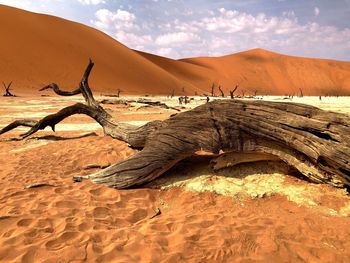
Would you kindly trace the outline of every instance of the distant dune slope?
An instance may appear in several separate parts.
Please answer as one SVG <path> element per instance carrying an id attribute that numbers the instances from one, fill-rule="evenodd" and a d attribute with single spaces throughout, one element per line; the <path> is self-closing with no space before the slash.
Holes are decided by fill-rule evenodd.
<path id="1" fill-rule="evenodd" d="M 271 94 L 275 95 L 298 94 L 301 87 L 305 95 L 322 95 L 329 94 L 350 95 L 350 62 L 342 62 L 330 60 L 312 59 L 281 55 L 260 49 L 256 49 L 222 57 L 202 58 L 191 58 L 179 60 L 170 59 L 130 49 L 102 32 L 84 25 L 48 15 L 37 14 L 6 6 L 0 5 L 0 34 L 2 38 L 0 42 L 0 81 L 13 81 L 14 90 L 21 93 L 33 93 L 46 84 L 55 82 L 65 88 L 75 88 L 80 78 L 90 56 L 96 64 L 90 79 L 92 89 L 98 93 L 116 93 L 118 88 L 129 94 L 171 94 L 173 89 L 176 95 L 189 95 L 209 93 L 212 83 L 221 84 L 226 93 L 238 83 L 240 87 L 238 93 L 252 94 L 257 89 L 259 94 Z"/>
<path id="2" fill-rule="evenodd" d="M 212 68 L 213 71 L 219 72 L 228 80 L 234 83 L 239 83 L 241 87 L 240 89 L 250 93 L 257 89 L 262 94 L 299 94 L 302 88 L 304 95 L 322 95 L 329 94 L 350 95 L 350 62 L 343 62 L 332 60 L 303 58 L 283 55 L 260 49 L 255 49 L 221 57 L 211 58 L 197 58 L 183 59 L 182 61 Z"/>
<path id="3" fill-rule="evenodd" d="M 33 13 L 0 5 L 0 33 L 2 40 L 0 44 L 0 81 L 14 81 L 14 89 L 31 92 L 48 83 L 55 82 L 66 88 L 72 88 L 77 85 L 88 62 L 88 57 L 92 58 L 96 65 L 91 76 L 91 86 L 95 91 L 116 93 L 118 88 L 128 93 L 141 94 L 150 93 L 154 94 L 161 93 L 170 93 L 170 90 L 175 89 L 179 92 L 182 88 L 182 82 L 163 69 L 132 50 L 121 44 L 105 34 L 84 25 L 55 17 Z"/>

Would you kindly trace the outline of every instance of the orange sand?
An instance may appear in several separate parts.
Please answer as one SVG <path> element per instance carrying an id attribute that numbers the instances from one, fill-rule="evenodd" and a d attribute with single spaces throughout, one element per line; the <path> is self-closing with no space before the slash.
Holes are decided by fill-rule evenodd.
<path id="1" fill-rule="evenodd" d="M 127 190 L 116 190 L 100 185 L 95 185 L 88 181 L 73 183 L 71 177 L 77 174 L 85 174 L 93 172 L 82 168 L 89 164 L 105 164 L 117 162 L 134 153 L 125 143 L 102 136 L 101 128 L 94 130 L 99 136 L 89 134 L 90 130 L 59 131 L 62 124 L 58 124 L 56 134 L 49 131 L 41 132 L 24 141 L 9 141 L 5 140 L 18 136 L 18 130 L 1 136 L 0 141 L 0 183 L 0 216 L 10 216 L 6 218 L 0 218 L 0 262 L 185 262 L 348 262 L 350 239 L 350 217 L 331 216 L 320 212 L 316 209 L 297 204 L 280 195 L 273 195 L 269 197 L 243 200 L 207 192 L 201 193 L 187 191 L 181 188 L 172 188 L 165 190 L 146 188 Z M 129 119 L 142 121 L 158 114 L 163 119 L 173 112 L 155 108 L 141 113 L 135 109 L 128 109 L 120 107 L 112 107 L 115 115 L 125 120 Z M 22 105 L 19 98 L 3 98 L 0 105 L 0 114 L 30 114 L 41 111 L 32 107 L 26 109 L 15 107 Z M 44 97 L 41 103 L 51 105 L 53 111 L 72 102 Z M 342 206 L 344 201 L 333 199 L 326 186 L 323 191 L 325 196 L 321 203 Z M 89 119 L 76 116 L 66 121 L 65 124 L 92 123 Z M 29 184 L 44 183 L 51 185 L 38 188 L 25 189 Z M 40 103 L 26 98 L 27 106 L 40 105 Z M 162 214 L 150 220 L 158 207 Z M 0 127 L 14 118 L 9 117 L 5 120 L 1 120 Z M 14 108 L 5 108 L 11 104 Z"/>
<path id="2" fill-rule="evenodd" d="M 204 191 L 200 193 L 183 187 L 160 188 L 157 184 L 138 189 L 116 190 L 89 182 L 73 183 L 72 175 L 94 172 L 83 168 L 90 164 L 106 165 L 120 161 L 135 153 L 125 143 L 102 136 L 101 128 L 87 117 L 75 116 L 56 126 L 57 132 L 43 131 L 24 141 L 9 140 L 25 130 L 21 128 L 0 137 L 0 262 L 259 262 L 348 262 L 350 255 L 350 219 L 345 208 L 343 215 L 326 213 L 318 207 L 341 208 L 350 203 L 348 196 L 335 197 L 329 187 L 318 188 L 323 194 L 315 206 L 294 203 L 281 194 L 270 194 L 262 198 L 235 198 Z M 56 82 L 64 88 L 76 87 L 90 56 L 96 63 L 90 83 L 95 93 L 116 93 L 118 88 L 129 94 L 170 94 L 173 89 L 177 95 L 209 92 L 212 81 L 223 85 L 225 92 L 237 83 L 249 94 L 257 89 L 260 94 L 296 94 L 301 86 L 305 94 L 350 94 L 350 62 L 290 57 L 258 49 L 218 58 L 197 58 L 174 60 L 132 50 L 95 29 L 56 17 L 36 14 L 0 5 L 0 34 L 4 40 L 0 42 L 0 63 L 1 81 L 12 82 L 15 94 L 36 94 L 37 90 L 46 84 Z M 26 117 L 38 119 L 76 101 L 76 97 L 63 99 L 51 95 L 47 97 L 0 98 L 0 128 L 16 119 Z M 170 110 L 105 105 L 121 121 L 141 122 L 166 118 L 175 112 Z M 170 171 L 168 175 L 190 173 L 191 167 Z M 287 183 L 307 188 L 306 183 L 288 178 Z M 29 189 L 24 187 L 37 183 L 44 183 L 48 186 Z M 150 219 L 159 207 L 161 215 Z M 210 177 L 208 181 L 221 181 L 216 176 Z M 324 101 L 326 107 L 335 106 Z"/>
<path id="3" fill-rule="evenodd" d="M 221 57 L 174 60 L 132 50 L 103 33 L 87 26 L 52 16 L 38 14 L 0 5 L 0 34 L 4 40 L 0 42 L 0 63 L 1 81 L 9 82 L 13 81 L 14 91 L 18 94 L 28 93 L 32 94 L 48 83 L 55 82 L 66 88 L 72 88 L 76 87 L 89 58 L 93 59 L 96 65 L 91 76 L 91 86 L 97 93 L 116 93 L 118 88 L 123 90 L 124 94 L 159 94 L 170 95 L 174 89 L 176 95 L 190 95 L 208 93 L 213 82 L 222 85 L 226 95 L 237 83 L 241 84 L 238 93 L 244 92 L 251 95 L 256 89 L 260 94 L 272 94 L 276 95 L 295 94 L 302 88 L 305 95 L 323 95 L 328 94 L 339 95 L 350 94 L 350 62 L 293 57 L 282 55 L 259 49 L 239 53 Z"/>

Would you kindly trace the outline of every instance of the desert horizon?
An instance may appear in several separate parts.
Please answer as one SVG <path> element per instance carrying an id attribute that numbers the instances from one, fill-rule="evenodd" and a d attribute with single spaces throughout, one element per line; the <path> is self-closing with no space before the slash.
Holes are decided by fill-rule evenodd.
<path id="1" fill-rule="evenodd" d="M 68 0 L 52 1 L 0 1 L 0 34 L 4 40 L 0 42 L 0 80 L 3 85 L 0 107 L 0 262 L 175 262 L 348 262 L 350 239 L 350 71 L 349 26 L 342 21 L 350 7 L 346 1 L 332 5 L 325 1 L 317 3 L 292 1 L 219 1 L 150 1 Z"/>
<path id="2" fill-rule="evenodd" d="M 1 35 L 7 35 L 6 41 L 1 43 L 1 55 L 3 59 L 0 66 L 3 81 L 8 82 L 13 81 L 13 88 L 17 88 L 19 92 L 26 94 L 36 92 L 45 85 L 55 81 L 65 88 L 73 88 L 89 58 L 93 59 L 98 66 L 91 80 L 92 89 L 96 92 L 103 92 L 114 95 L 120 88 L 125 94 L 144 95 L 170 95 L 174 91 L 176 95 L 198 95 L 209 94 L 212 85 L 221 86 L 226 94 L 238 84 L 241 92 L 251 95 L 257 92 L 261 95 L 299 95 L 302 88 L 304 95 L 350 95 L 350 62 L 325 59 L 315 59 L 283 55 L 259 48 L 218 57 L 195 57 L 176 60 L 130 49 L 107 35 L 97 30 L 78 23 L 51 16 L 33 13 L 1 5 L 0 9 L 1 15 Z M 45 28 L 39 25 L 46 24 Z"/>

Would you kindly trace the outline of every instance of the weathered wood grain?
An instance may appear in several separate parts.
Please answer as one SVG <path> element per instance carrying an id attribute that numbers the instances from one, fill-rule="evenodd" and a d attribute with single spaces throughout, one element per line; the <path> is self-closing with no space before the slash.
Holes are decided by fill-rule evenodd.
<path id="1" fill-rule="evenodd" d="M 74 114 L 86 114 L 95 120 L 103 127 L 105 134 L 128 143 L 132 147 L 138 148 L 142 151 L 121 162 L 112 165 L 107 168 L 87 176 L 76 176 L 73 180 L 89 179 L 96 183 L 101 183 L 116 188 L 125 188 L 142 185 L 155 179 L 181 160 L 194 154 L 199 151 L 211 152 L 216 155 L 223 153 L 245 154 L 248 158 L 279 159 L 298 170 L 302 174 L 313 182 L 329 184 L 338 187 L 350 187 L 350 116 L 326 111 L 310 106 L 297 103 L 236 100 L 219 100 L 207 103 L 192 110 L 175 115 L 164 121 L 152 121 L 141 127 L 119 123 L 95 101 L 88 83 L 88 77 L 94 64 L 90 61 L 78 88 L 86 100 L 87 104 L 80 103 L 67 107 L 56 113 L 47 116 L 39 121 L 31 121 L 27 123 L 23 121 L 17 121 L 0 130 L 0 134 L 8 131 L 20 125 L 28 124 L 31 128 L 28 132 L 22 135 L 23 139 L 50 125 L 54 129 L 55 125 L 64 119 Z M 244 162 L 244 154 L 236 162 Z"/>

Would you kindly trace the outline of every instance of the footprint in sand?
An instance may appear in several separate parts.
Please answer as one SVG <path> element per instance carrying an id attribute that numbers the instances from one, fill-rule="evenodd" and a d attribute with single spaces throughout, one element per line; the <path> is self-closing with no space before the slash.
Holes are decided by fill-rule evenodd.
<path id="1" fill-rule="evenodd" d="M 35 220 L 28 218 L 26 219 L 22 219 L 17 222 L 17 226 L 20 227 L 27 227 Z"/>
<path id="2" fill-rule="evenodd" d="M 55 228 L 49 227 L 45 228 L 42 230 L 46 233 L 54 233 L 55 230 L 53 229 Z"/>
<path id="3" fill-rule="evenodd" d="M 78 225 L 78 230 L 82 232 L 85 232 L 91 229 L 92 225 L 92 224 L 84 222 Z"/>
<path id="4" fill-rule="evenodd" d="M 54 189 L 54 192 L 58 194 L 64 194 L 62 193 L 66 192 L 66 188 L 64 187 L 58 187 Z"/>
<path id="5" fill-rule="evenodd" d="M 112 203 L 107 203 L 106 206 L 111 209 L 118 209 L 125 208 L 126 206 L 126 200 L 124 199 L 120 199 Z"/>
<path id="6" fill-rule="evenodd" d="M 55 203 L 55 206 L 59 208 L 71 208 L 69 209 L 75 208 L 79 208 L 80 206 L 80 204 L 79 203 L 74 201 L 70 201 L 66 200 L 67 201 L 59 201 Z"/>
<path id="7" fill-rule="evenodd" d="M 96 207 L 95 209 L 94 207 L 93 214 L 94 218 L 98 219 L 102 219 L 108 217 L 110 214 L 110 210 L 108 208 L 102 207 Z"/>
<path id="8" fill-rule="evenodd" d="M 130 222 L 128 220 L 121 218 L 114 218 L 112 225 L 118 228 L 127 227 L 125 226 L 130 226 Z"/>
<path id="9" fill-rule="evenodd" d="M 28 231 L 24 232 L 24 236 L 30 238 L 34 238 L 38 236 L 38 229 L 29 229 L 31 230 L 26 230 Z"/>
<path id="10" fill-rule="evenodd" d="M 11 229 L 7 231 L 1 236 L 3 237 L 7 237 L 5 238 L 11 237 L 13 233 L 14 233 L 16 229 Z"/>
<path id="11" fill-rule="evenodd" d="M 142 209 L 138 208 L 140 209 L 135 209 L 127 219 L 130 223 L 135 223 L 141 220 L 146 218 L 148 214 L 147 211 L 148 210 Z"/>
<path id="12" fill-rule="evenodd" d="M 200 228 L 208 228 L 214 224 L 214 222 L 212 221 L 203 221 L 199 223 Z"/>
<path id="13" fill-rule="evenodd" d="M 48 241 L 45 245 L 48 250 L 58 250 L 69 244 L 72 244 L 74 239 L 76 239 L 81 234 L 78 232 L 65 232 L 57 238 L 52 240 Z"/>
<path id="14" fill-rule="evenodd" d="M 89 191 L 93 198 L 103 199 L 110 200 L 114 200 L 119 201 L 121 197 L 119 193 L 119 192 L 114 189 L 103 187 L 105 186 L 101 186 L 98 188 L 96 188 Z"/>

